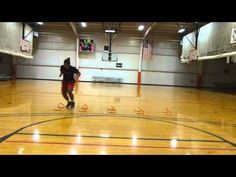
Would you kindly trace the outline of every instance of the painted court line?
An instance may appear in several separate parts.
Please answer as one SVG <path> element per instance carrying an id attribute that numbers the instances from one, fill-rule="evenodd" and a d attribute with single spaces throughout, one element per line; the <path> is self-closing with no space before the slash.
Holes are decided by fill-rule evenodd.
<path id="1" fill-rule="evenodd" d="M 174 148 L 165 146 L 161 147 L 155 146 L 139 146 L 121 145 L 115 145 L 97 144 L 86 144 L 74 143 L 56 142 L 42 142 L 24 141 L 17 141 L 9 140 L 4 142 L 13 143 L 17 143 L 34 144 L 46 144 L 63 145 L 71 145 L 86 146 L 90 146 L 107 147 L 116 147 L 133 148 L 140 148 L 157 149 L 170 149 L 175 150 L 184 149 L 195 150 L 220 150 L 224 151 L 228 150 L 229 151 L 236 151 L 236 147 L 235 149 L 229 148 L 207 148 L 189 147 L 176 147 Z"/>
<path id="2" fill-rule="evenodd" d="M 103 138 L 108 139 L 128 139 L 132 140 L 132 137 L 111 137 L 113 136 L 105 137 L 99 136 L 93 135 L 95 136 L 89 135 L 80 135 L 81 138 L 100 138 L 105 139 Z M 193 140 L 189 139 L 174 139 L 177 141 L 195 142 L 213 142 L 226 143 L 225 141 L 219 140 L 203 140 L 191 139 Z M 37 135 L 41 136 L 50 136 L 61 137 L 59 136 L 64 137 L 78 137 L 78 135 L 73 135 L 67 134 L 69 135 L 61 134 L 47 134 L 44 133 L 40 134 Z M 142 140 L 159 141 L 170 141 L 173 139 L 167 138 L 143 138 L 139 137 L 141 138 L 137 138 L 137 140 Z M 20 133 L 16 133 L 16 135 L 28 135 L 33 136 L 34 134 L 32 133 L 22 132 Z"/>

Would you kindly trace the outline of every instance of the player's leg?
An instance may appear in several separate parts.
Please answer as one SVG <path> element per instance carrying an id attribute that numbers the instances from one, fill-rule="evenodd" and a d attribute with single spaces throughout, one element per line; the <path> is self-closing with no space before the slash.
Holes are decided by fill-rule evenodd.
<path id="1" fill-rule="evenodd" d="M 67 88 L 67 92 L 70 98 L 71 102 L 71 108 L 74 108 L 75 105 L 73 92 L 74 84 L 72 81 L 71 83 L 69 83 Z"/>
<path id="2" fill-rule="evenodd" d="M 68 84 L 67 82 L 62 81 L 62 94 L 63 96 L 67 101 L 66 109 L 67 108 L 70 106 L 71 102 L 70 103 L 69 98 L 67 94 Z"/>

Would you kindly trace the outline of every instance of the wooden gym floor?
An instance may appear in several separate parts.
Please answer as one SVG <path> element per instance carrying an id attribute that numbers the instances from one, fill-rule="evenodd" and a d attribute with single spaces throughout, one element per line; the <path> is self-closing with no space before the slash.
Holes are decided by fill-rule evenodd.
<path id="1" fill-rule="evenodd" d="M 112 154 L 181 154 L 185 155 L 194 154 L 236 154 L 236 95 L 190 88 L 155 86 L 141 86 L 140 96 L 136 85 L 118 84 L 84 83 L 80 82 L 75 89 L 75 97 L 76 107 L 72 110 L 67 110 L 63 107 L 66 103 L 61 95 L 60 91 L 61 85 L 60 81 L 18 80 L 0 82 L 0 154 Z"/>

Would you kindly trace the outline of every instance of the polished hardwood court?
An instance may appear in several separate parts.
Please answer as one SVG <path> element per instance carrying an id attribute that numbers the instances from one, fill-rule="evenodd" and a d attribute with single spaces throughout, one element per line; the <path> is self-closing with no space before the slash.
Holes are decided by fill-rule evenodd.
<path id="1" fill-rule="evenodd" d="M 66 102 L 61 95 L 61 81 L 25 80 L 17 80 L 15 81 L 0 81 L 0 154 L 112 154 L 181 154 L 185 155 L 196 154 L 236 154 L 236 95 L 234 94 L 204 90 L 194 88 L 159 86 L 149 86 L 143 85 L 138 89 L 137 85 L 79 82 L 76 86 L 74 91 L 76 104 L 74 109 L 65 109 Z"/>

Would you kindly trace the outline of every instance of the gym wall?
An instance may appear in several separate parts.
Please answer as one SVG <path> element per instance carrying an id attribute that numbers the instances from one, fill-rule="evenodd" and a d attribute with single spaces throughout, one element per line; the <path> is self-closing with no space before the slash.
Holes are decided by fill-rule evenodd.
<path id="1" fill-rule="evenodd" d="M 79 67 L 82 74 L 79 81 L 93 81 L 93 76 L 110 77 L 121 78 L 123 83 L 137 83 L 140 48 L 140 42 L 135 35 L 118 35 L 113 44 L 112 45 L 112 52 L 117 53 L 118 63 L 122 63 L 123 68 L 116 68 L 116 62 L 102 61 L 102 54 L 101 52 L 108 43 L 104 33 L 95 33 L 88 36 L 95 41 L 95 52 L 91 54 L 89 53 L 80 53 L 79 58 Z M 71 31 L 62 31 L 58 30 L 48 31 L 48 33 L 42 34 L 34 40 L 34 54 L 33 52 L 34 59 L 30 60 L 24 59 L 16 59 L 17 69 L 17 78 L 40 79 L 47 79 L 58 80 L 62 79 L 58 77 L 60 65 L 62 65 L 65 58 L 70 57 L 72 65 L 75 65 L 76 38 L 71 28 Z M 160 39 L 153 39 L 153 61 L 143 61 L 142 74 L 142 84 L 189 86 L 196 86 L 197 70 L 198 64 L 194 64 L 190 65 L 182 64 L 179 60 L 180 45 L 179 41 Z"/>

